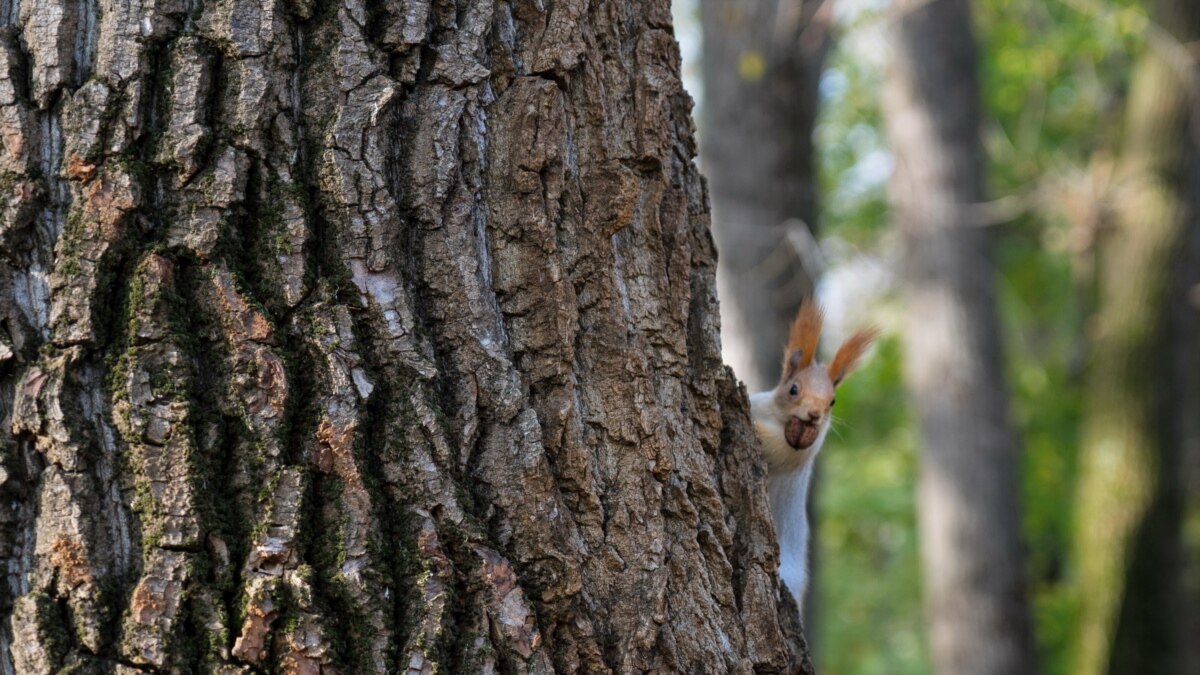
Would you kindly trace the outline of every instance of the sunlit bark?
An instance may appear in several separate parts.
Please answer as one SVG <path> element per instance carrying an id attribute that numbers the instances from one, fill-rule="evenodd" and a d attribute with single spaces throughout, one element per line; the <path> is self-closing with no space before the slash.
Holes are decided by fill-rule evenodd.
<path id="1" fill-rule="evenodd" d="M 1126 129 L 1112 222 L 1100 241 L 1099 306 L 1093 325 L 1080 465 L 1075 554 L 1079 570 L 1081 613 L 1075 672 L 1084 675 L 1139 672 L 1182 673 L 1182 623 L 1179 610 L 1181 483 L 1177 415 L 1196 415 L 1179 407 L 1183 374 L 1171 356 L 1169 314 L 1178 307 L 1171 297 L 1180 252 L 1184 247 L 1194 155 L 1200 73 L 1189 48 L 1200 36 L 1200 6 L 1187 0 L 1165 0 L 1154 4 L 1148 47 L 1132 74 L 1126 116 Z"/>

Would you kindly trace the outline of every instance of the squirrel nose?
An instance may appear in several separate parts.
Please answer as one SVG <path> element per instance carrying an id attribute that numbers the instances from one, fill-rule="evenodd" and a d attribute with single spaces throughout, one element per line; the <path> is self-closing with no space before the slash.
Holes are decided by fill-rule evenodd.
<path id="1" fill-rule="evenodd" d="M 815 422 L 819 420 L 820 416 L 818 412 L 813 411 L 808 413 L 807 420 L 809 422 Z"/>

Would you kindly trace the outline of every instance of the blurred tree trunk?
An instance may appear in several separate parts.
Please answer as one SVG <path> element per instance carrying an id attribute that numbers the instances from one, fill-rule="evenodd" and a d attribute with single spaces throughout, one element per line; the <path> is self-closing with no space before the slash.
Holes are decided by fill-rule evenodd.
<path id="1" fill-rule="evenodd" d="M 906 336 L 908 390 L 919 414 L 923 446 L 918 501 L 920 535 L 933 662 L 937 673 L 979 675 L 1036 672 L 1035 658 L 1026 592 L 1017 491 L 1019 444 L 1010 422 L 989 230 L 978 223 L 978 205 L 983 203 L 985 162 L 979 136 L 981 114 L 970 12 L 967 0 L 894 0 L 892 7 L 892 54 L 884 110 L 897 165 L 890 188 L 895 218 L 904 238 L 909 320 Z"/>
<path id="2" fill-rule="evenodd" d="M 832 0 L 701 0 L 704 90 L 701 155 L 712 198 L 714 235 L 720 252 L 717 275 L 721 309 L 723 355 L 752 393 L 774 387 L 780 375 L 780 355 L 792 317 L 802 300 L 813 293 L 819 258 L 815 237 L 818 208 L 816 155 L 813 136 L 818 109 L 818 82 L 831 41 Z M 810 637 L 818 604 L 812 597 L 819 582 L 818 558 L 810 556 L 809 599 L 805 604 Z M 815 538 L 819 520 L 812 518 L 810 535 Z M 819 473 L 809 495 L 819 489 Z"/>
<path id="3" fill-rule="evenodd" d="M 1083 430 L 1076 552 L 1080 573 L 1081 620 L 1076 670 L 1081 675 L 1109 673 L 1182 673 L 1183 658 L 1180 518 L 1182 509 L 1180 416 L 1195 416 L 1195 410 L 1182 410 L 1184 375 L 1172 353 L 1172 332 L 1179 329 L 1176 275 L 1185 245 L 1195 144 L 1198 70 L 1189 46 L 1200 37 L 1200 6 L 1190 0 L 1162 0 L 1153 4 L 1149 46 L 1134 70 L 1127 108 L 1125 137 L 1112 225 L 1100 241 L 1099 309 L 1091 328 L 1092 346 L 1086 390 L 1088 397 Z"/>
<path id="4" fill-rule="evenodd" d="M 1174 263 L 1165 311 L 1165 349 L 1161 369 L 1155 425 L 1161 441 L 1157 491 L 1131 552 L 1125 598 L 1118 621 L 1110 673 L 1145 672 L 1180 675 L 1200 672 L 1200 654 L 1190 635 L 1200 635 L 1200 540 L 1185 538 L 1186 518 L 1200 518 L 1200 411 L 1200 224 L 1197 208 L 1200 155 L 1192 138 L 1181 195 L 1186 213 L 1177 259 Z M 1189 143 L 1187 136 L 1178 142 Z"/>
<path id="5" fill-rule="evenodd" d="M 448 672 L 794 672 L 805 659 L 796 616 L 781 604 L 763 478 L 745 401 L 719 355 L 714 252 L 667 1 L 517 3 L 408 0 L 139 2 L 28 0 L 0 17 L 0 175 L 5 186 L 0 240 L 0 552 L 8 583 L 0 599 L 0 672 Z"/>
<path id="6" fill-rule="evenodd" d="M 1180 275 L 1177 298 L 1181 328 L 1175 332 L 1174 352 L 1178 366 L 1185 375 L 1184 396 L 1175 403 L 1178 413 L 1173 419 L 1180 429 L 1182 459 L 1181 478 L 1183 482 L 1184 508 L 1181 537 L 1183 545 L 1183 636 L 1200 635 L 1200 416 L 1193 413 L 1200 409 L 1200 138 L 1190 134 L 1192 148 L 1187 241 L 1183 260 L 1179 265 Z M 1200 641 L 1185 639 L 1183 673 L 1200 673 Z"/>
<path id="7" fill-rule="evenodd" d="M 702 161 L 710 188 L 713 207 L 713 229 L 720 254 L 718 274 L 723 339 L 727 359 L 752 392 L 774 387 L 779 377 L 781 349 L 786 342 L 788 325 L 802 299 L 812 293 L 816 258 L 817 179 L 813 135 L 818 106 L 818 82 L 830 41 L 829 23 L 834 0 L 701 0 L 703 35 L 704 104 L 702 111 Z"/>

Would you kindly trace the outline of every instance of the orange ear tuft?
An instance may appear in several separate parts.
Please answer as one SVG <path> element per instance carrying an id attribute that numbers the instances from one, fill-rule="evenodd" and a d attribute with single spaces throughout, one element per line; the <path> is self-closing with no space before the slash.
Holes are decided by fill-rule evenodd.
<path id="1" fill-rule="evenodd" d="M 790 378 L 798 369 L 806 367 L 812 362 L 815 356 L 823 323 L 823 312 L 814 299 L 808 298 L 802 303 L 790 328 L 789 340 L 784 357 L 783 371 L 785 380 Z"/>
<path id="2" fill-rule="evenodd" d="M 876 328 L 872 327 L 854 332 L 839 348 L 833 360 L 828 367 L 828 372 L 834 385 L 837 386 L 856 365 L 858 361 L 878 336 L 880 331 Z"/>

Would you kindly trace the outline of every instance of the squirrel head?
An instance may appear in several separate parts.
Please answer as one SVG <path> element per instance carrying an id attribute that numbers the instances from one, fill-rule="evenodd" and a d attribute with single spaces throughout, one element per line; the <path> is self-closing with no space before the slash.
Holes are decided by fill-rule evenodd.
<path id="1" fill-rule="evenodd" d="M 774 402 L 784 428 L 786 441 L 794 450 L 807 450 L 823 438 L 831 422 L 831 410 L 836 401 L 836 390 L 879 334 L 874 327 L 860 330 L 851 335 L 838 349 L 832 361 L 826 366 L 820 364 L 814 359 L 823 324 L 823 314 L 818 304 L 810 298 L 803 302 L 791 326 L 788 343 L 784 355 L 781 381 L 774 394 Z"/>

